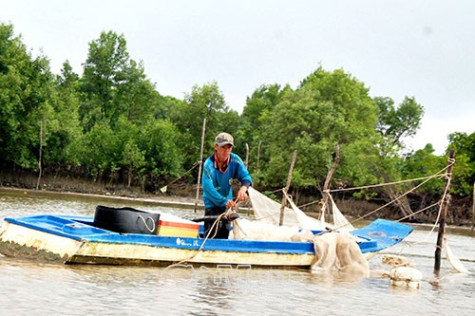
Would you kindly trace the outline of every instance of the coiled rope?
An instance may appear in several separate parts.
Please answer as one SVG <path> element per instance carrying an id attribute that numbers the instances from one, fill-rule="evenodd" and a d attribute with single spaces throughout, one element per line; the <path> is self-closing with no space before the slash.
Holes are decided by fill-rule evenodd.
<path id="1" fill-rule="evenodd" d="M 212 238 L 216 237 L 218 231 L 217 227 L 217 223 L 219 223 L 223 217 L 229 217 L 232 213 L 236 213 L 235 211 L 230 208 L 223 213 L 219 215 L 213 223 L 204 239 L 203 243 L 201 245 L 197 251 L 189 257 L 184 259 L 177 263 L 167 266 L 167 268 L 166 269 L 181 265 L 186 262 L 195 258 L 198 254 L 203 248 L 209 238 L 214 239 Z M 210 236 L 213 231 L 214 229 L 214 233 L 210 238 Z"/>
<path id="2" fill-rule="evenodd" d="M 136 222 L 137 223 L 140 218 L 143 222 L 146 229 L 151 233 L 153 233 L 155 229 L 156 225 L 156 224 L 153 218 L 149 216 L 148 215 L 146 219 L 145 220 L 143 216 L 139 215 L 138 216 Z M 152 224 L 152 228 L 148 228 L 150 227 L 147 225 L 147 220 L 150 220 Z"/>

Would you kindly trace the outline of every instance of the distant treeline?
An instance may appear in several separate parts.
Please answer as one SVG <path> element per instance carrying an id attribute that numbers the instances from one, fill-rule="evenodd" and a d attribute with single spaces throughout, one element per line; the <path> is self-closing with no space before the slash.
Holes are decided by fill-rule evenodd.
<path id="1" fill-rule="evenodd" d="M 147 78 L 143 64 L 130 58 L 124 36 L 111 32 L 103 32 L 98 39 L 91 41 L 81 75 L 74 72 L 69 62 L 65 60 L 60 74 L 52 74 L 47 56 L 33 56 L 10 24 L 0 24 L 0 167 L 11 172 L 31 171 L 39 175 L 65 173 L 96 181 L 110 182 L 115 185 L 140 187 L 150 192 L 181 176 L 199 161 L 203 120 L 207 119 L 204 155 L 212 154 L 214 135 L 224 130 L 235 136 L 235 152 L 246 158 L 246 142 L 249 147 L 248 164 L 256 186 L 270 188 L 279 188 L 285 185 L 293 150 L 298 152 L 292 180 L 292 190 L 321 190 L 328 171 L 332 164 L 337 143 L 341 146 L 340 163 L 333 178 L 332 187 L 348 187 L 418 178 L 436 173 L 447 165 L 447 156 L 436 156 L 430 143 L 423 149 L 402 155 L 404 137 L 416 134 L 425 110 L 413 97 L 407 97 L 397 106 L 390 97 L 369 97 L 369 87 L 341 69 L 328 72 L 320 67 L 303 79 L 296 88 L 274 84 L 264 84 L 251 93 L 241 114 L 229 108 L 216 82 L 193 86 L 183 99 L 162 95 L 154 83 Z M 458 197 L 470 197 L 475 177 L 475 134 L 453 132 L 449 137 L 449 148 L 457 151 L 451 192 Z M 444 178 L 438 178 L 419 188 L 399 205 L 401 212 L 406 213 L 438 200 L 443 190 Z M 408 189 L 414 182 L 376 189 L 357 191 L 357 197 L 391 199 Z M 189 182 L 195 182 L 198 167 L 188 174 Z"/>

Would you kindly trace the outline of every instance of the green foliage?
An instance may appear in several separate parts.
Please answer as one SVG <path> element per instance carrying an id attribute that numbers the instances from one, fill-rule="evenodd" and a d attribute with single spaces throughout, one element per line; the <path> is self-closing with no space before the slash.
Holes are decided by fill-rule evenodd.
<path id="1" fill-rule="evenodd" d="M 376 130 L 385 137 L 387 142 L 392 146 L 397 145 L 401 146 L 400 142 L 402 137 L 415 135 L 416 132 L 420 125 L 420 122 L 424 113 L 423 107 L 416 102 L 414 98 L 406 97 L 400 105 L 396 109 L 394 106 L 394 102 L 391 98 L 385 97 L 375 97 L 375 101 L 379 108 L 379 118 Z"/>
<path id="2" fill-rule="evenodd" d="M 376 106 L 368 95 L 368 90 L 363 84 L 340 69 L 329 73 L 320 68 L 303 80 L 301 86 L 294 91 L 287 91 L 271 113 L 265 117 L 262 139 L 266 141 L 265 154 L 268 185 L 282 185 L 285 181 L 293 150 L 298 150 L 298 156 L 295 168 L 296 179 L 292 180 L 295 186 L 316 186 L 322 183 L 332 163 L 332 154 L 337 143 L 345 145 L 363 138 L 370 137 L 374 132 L 377 118 Z"/>
<path id="3" fill-rule="evenodd" d="M 475 133 L 469 134 L 465 133 L 456 132 L 449 135 L 449 145 L 447 149 L 447 156 L 450 150 L 455 150 L 455 158 L 456 162 L 453 169 L 453 177 L 452 192 L 459 195 L 465 196 L 471 194 L 475 180 Z"/>
<path id="4" fill-rule="evenodd" d="M 41 144 L 44 170 L 66 171 L 73 168 L 98 181 L 141 183 L 152 189 L 166 181 L 179 177 L 199 160 L 203 119 L 207 118 L 204 155 L 213 153 L 214 136 L 223 131 L 233 134 L 236 144 L 234 151 L 245 158 L 247 142 L 250 148 L 249 164 L 256 186 L 280 187 L 285 184 L 293 150 L 299 151 L 291 184 L 296 188 L 321 187 L 333 160 L 336 145 L 341 144 L 340 163 L 333 178 L 334 186 L 357 186 L 432 175 L 446 165 L 446 157 L 435 156 L 431 146 L 403 156 L 404 138 L 417 132 L 425 109 L 409 96 L 397 107 L 389 97 L 370 98 L 364 84 L 343 70 L 326 71 L 321 67 L 302 80 L 296 89 L 277 84 L 261 85 L 247 99 L 242 115 L 229 108 L 217 82 L 193 86 L 183 99 L 161 95 L 146 75 L 143 63 L 131 59 L 124 36 L 110 31 L 101 33 L 98 39 L 91 41 L 82 76 L 75 73 L 67 60 L 58 76 L 51 73 L 48 60 L 45 56 L 32 57 L 20 37 L 14 35 L 12 25 L 0 24 L 0 166 L 37 171 Z M 452 192 L 461 196 L 470 195 L 475 177 L 475 134 L 454 133 L 449 136 L 450 148 L 456 151 Z M 435 196 L 440 193 L 444 179 L 439 179 L 418 190 L 416 194 Z M 358 196 L 372 197 L 384 191 L 364 190 Z"/>
<path id="5" fill-rule="evenodd" d="M 183 152 L 184 148 L 181 144 L 181 136 L 178 130 L 173 123 L 168 120 L 151 120 L 141 129 L 139 143 L 139 148 L 144 152 L 146 164 L 147 172 L 157 176 L 177 177 L 182 174 L 184 161 L 185 157 Z"/>
<path id="6" fill-rule="evenodd" d="M 13 37 L 13 26 L 0 24 L 0 92 L 0 141 L 0 164 L 10 162 L 21 167 L 36 170 L 38 163 L 38 155 L 40 139 L 40 130 L 43 130 L 43 142 L 46 144 L 51 133 L 57 129 L 57 123 L 54 119 L 52 105 L 54 101 L 53 78 L 49 68 L 49 63 L 47 59 L 41 56 L 34 58 L 28 53 L 20 37 Z"/>
<path id="7" fill-rule="evenodd" d="M 113 32 L 103 32 L 98 40 L 91 42 L 88 57 L 84 67 L 84 72 L 81 82 L 82 99 L 79 113 L 82 125 L 87 132 L 98 120 L 107 120 L 113 129 L 119 117 L 125 115 L 130 121 L 139 122 L 145 120 L 155 115 L 158 111 L 160 97 L 154 86 L 146 77 L 142 63 L 138 63 L 130 58 L 127 51 L 125 38 Z"/>
<path id="8" fill-rule="evenodd" d="M 224 131 L 232 134 L 237 130 L 238 122 L 238 115 L 235 111 L 231 111 L 226 104 L 224 97 L 216 82 L 201 86 L 195 85 L 192 89 L 191 93 L 185 95 L 185 102 L 180 105 L 180 112 L 174 116 L 174 121 L 182 135 L 183 143 L 188 145 L 184 147 L 186 158 L 186 168 L 191 167 L 195 162 L 199 160 L 201 143 L 203 120 L 206 119 L 206 130 L 204 151 L 205 155 L 214 151 L 213 146 L 215 136 L 220 132 Z"/>
<path id="9" fill-rule="evenodd" d="M 363 138 L 357 141 L 351 143 L 341 148 L 341 155 L 343 159 L 335 174 L 335 180 L 338 184 L 338 186 L 361 186 L 380 183 L 384 181 L 379 175 L 380 159 L 379 151 L 375 145 L 377 142 L 377 136 L 370 138 Z"/>
<path id="10" fill-rule="evenodd" d="M 348 162 L 354 163 L 345 171 L 357 169 L 358 171 L 357 177 L 352 177 L 348 180 L 362 185 L 368 180 L 367 184 L 373 184 L 395 182 L 406 179 L 408 175 L 403 173 L 406 163 L 399 153 L 404 147 L 402 140 L 404 137 L 414 135 L 419 126 L 423 113 L 423 107 L 416 103 L 415 99 L 406 97 L 400 105 L 396 108 L 392 99 L 387 97 L 377 97 L 373 99 L 378 109 L 378 120 L 374 130 L 379 134 L 370 138 L 373 146 L 366 143 L 366 151 L 370 151 L 371 154 L 361 157 L 361 153 L 353 152 L 361 158 L 350 158 Z M 409 189 L 408 185 L 387 186 L 372 190 L 391 200 L 405 192 Z M 409 207 L 404 200 L 399 205 L 406 204 L 401 208 L 406 208 L 405 212 L 409 211 Z M 363 195 L 367 195 L 367 191 L 363 191 Z"/>
<path id="11" fill-rule="evenodd" d="M 238 141 L 237 142 L 241 144 L 248 143 L 250 148 L 250 154 L 249 169 L 252 170 L 258 171 L 258 165 L 261 152 L 259 152 L 261 143 L 262 146 L 265 129 L 265 123 L 268 119 L 269 114 L 273 111 L 275 107 L 281 100 L 283 95 L 287 92 L 291 91 L 291 89 L 288 85 L 283 88 L 277 84 L 271 85 L 262 85 L 252 93 L 251 97 L 247 97 L 246 105 L 241 116 L 241 124 L 237 136 Z M 268 146 L 268 144 L 264 142 L 264 146 Z M 259 174 L 263 175 L 260 171 Z M 258 179 L 261 177 L 255 177 Z"/>
<path id="12" fill-rule="evenodd" d="M 94 124 L 91 130 L 86 132 L 83 137 L 79 140 L 78 152 L 77 152 L 79 161 L 81 165 L 87 166 L 88 169 L 93 179 L 96 180 L 106 172 L 109 171 L 116 171 L 115 168 L 120 160 L 118 149 L 117 138 L 107 121 L 99 121 Z"/>
<path id="13" fill-rule="evenodd" d="M 79 76 L 73 72 L 70 64 L 66 61 L 63 65 L 60 75 L 56 77 L 52 93 L 55 97 L 52 105 L 57 129 L 52 132 L 48 140 L 48 147 L 44 154 L 44 162 L 46 165 L 69 166 L 74 166 L 79 164 L 76 154 L 75 146 L 82 134 L 79 122 L 79 107 L 78 84 Z"/>
<path id="14" fill-rule="evenodd" d="M 407 179 L 423 177 L 435 174 L 444 168 L 447 164 L 445 157 L 442 157 L 434 155 L 434 150 L 431 144 L 427 144 L 424 149 L 418 150 L 414 153 L 408 154 L 405 158 L 405 162 L 402 171 L 402 176 Z M 440 195 L 443 190 L 445 181 L 444 178 L 438 178 L 430 181 L 419 189 L 418 191 L 422 193 L 430 193 L 436 195 Z"/>

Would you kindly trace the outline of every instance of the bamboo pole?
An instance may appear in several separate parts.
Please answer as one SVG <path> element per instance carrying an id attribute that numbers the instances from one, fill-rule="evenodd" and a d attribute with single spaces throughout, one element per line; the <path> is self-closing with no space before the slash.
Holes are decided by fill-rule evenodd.
<path id="1" fill-rule="evenodd" d="M 296 160 L 297 150 L 294 150 L 290 167 L 286 186 L 283 190 L 282 205 L 281 203 L 280 213 L 279 226 L 283 226 L 284 212 L 287 200 L 286 195 L 290 187 L 291 182 L 292 174 Z"/>
<path id="2" fill-rule="evenodd" d="M 42 171 L 42 159 L 43 141 L 43 121 L 41 121 L 40 124 L 40 140 L 39 153 L 38 164 L 39 172 L 37 180 L 36 189 L 37 190 L 39 190 L 40 183 L 41 179 Z"/>
<path id="3" fill-rule="evenodd" d="M 246 168 L 248 168 L 248 164 L 249 152 L 249 146 L 247 142 L 245 145 L 246 149 L 246 153 L 245 164 Z"/>
<path id="4" fill-rule="evenodd" d="M 203 123 L 201 141 L 200 157 L 199 166 L 198 177 L 196 193 L 195 200 L 195 204 L 194 211 L 196 214 L 198 202 L 200 189 L 201 177 L 203 161 L 203 160 L 204 140 L 206 127 L 206 118 L 204 118 Z"/>
<path id="5" fill-rule="evenodd" d="M 340 160 L 340 145 L 341 144 L 337 143 L 335 151 L 335 156 L 333 164 L 331 168 L 328 172 L 326 178 L 323 188 L 321 206 L 321 217 L 324 217 L 325 212 L 327 207 L 329 195 L 328 191 L 330 187 L 331 180 Z"/>
<path id="6" fill-rule="evenodd" d="M 443 241 L 445 229 L 445 221 L 450 198 L 449 192 L 452 174 L 452 168 L 455 161 L 455 154 L 452 149 L 449 154 L 448 165 L 446 176 L 446 181 L 443 198 L 440 208 L 441 211 L 439 225 L 438 235 L 436 248 L 435 255 L 434 274 L 439 275 L 440 268 L 441 262 L 441 254 L 443 245 Z"/>

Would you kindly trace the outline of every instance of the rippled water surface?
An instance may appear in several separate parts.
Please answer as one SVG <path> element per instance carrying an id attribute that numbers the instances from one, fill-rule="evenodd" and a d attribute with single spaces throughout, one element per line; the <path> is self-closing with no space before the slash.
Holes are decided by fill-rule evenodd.
<path id="1" fill-rule="evenodd" d="M 236 268 L 222 266 L 217 268 L 184 266 L 172 268 L 77 265 L 49 264 L 0 256 L 0 315 L 156 315 L 160 314 L 193 315 L 224 315 L 263 314 L 316 315 L 320 314 L 339 315 L 471 315 L 475 309 L 475 249 L 474 238 L 468 236 L 448 235 L 452 250 L 469 270 L 469 274 L 454 273 L 447 261 L 443 260 L 439 285 L 430 285 L 434 279 L 433 270 L 436 233 L 430 234 L 426 231 L 416 231 L 405 241 L 386 252 L 403 255 L 412 261 L 424 276 L 421 290 L 410 290 L 390 287 L 388 279 L 374 277 L 359 279 L 337 279 L 327 275 L 313 274 L 305 270 L 251 269 L 245 266 Z M 46 197 L 27 192 L 1 190 L 0 195 L 0 218 L 51 213 L 60 214 L 94 215 L 95 205 L 126 206 L 169 213 L 188 218 L 196 216 L 192 210 L 169 209 L 153 205 L 122 201 L 107 201 L 95 199 L 60 195 Z M 372 270 L 390 269 L 380 264 L 380 255 L 370 260 Z"/>

